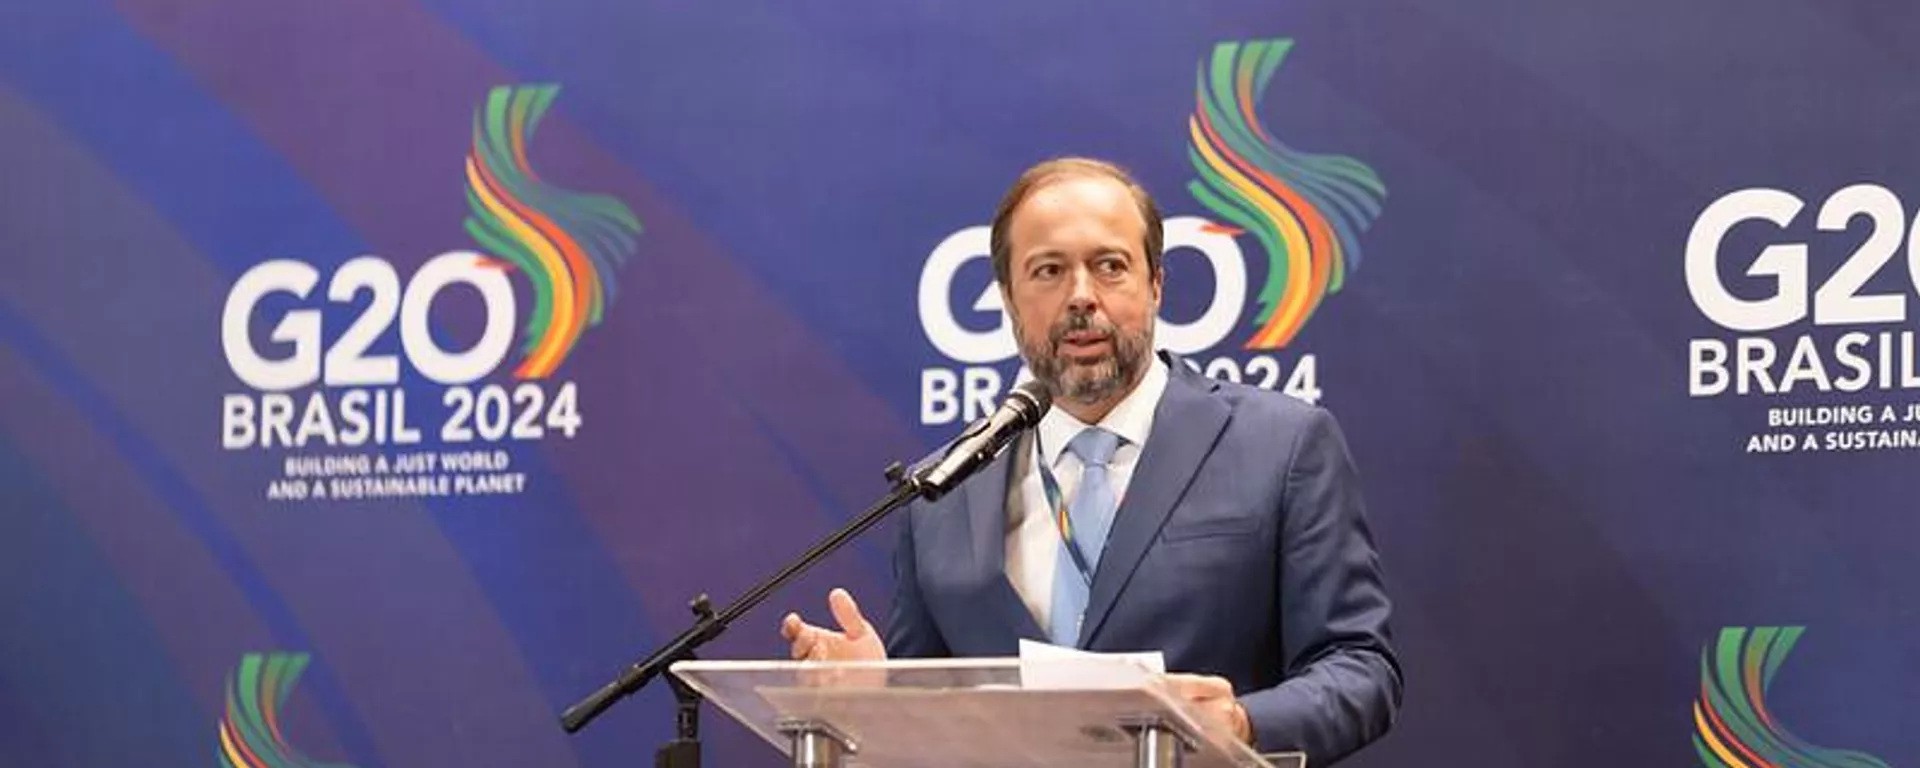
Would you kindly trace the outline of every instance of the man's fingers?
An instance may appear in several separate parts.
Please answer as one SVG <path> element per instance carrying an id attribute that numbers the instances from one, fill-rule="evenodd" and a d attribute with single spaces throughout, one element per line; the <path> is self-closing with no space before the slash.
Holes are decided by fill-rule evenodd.
<path id="1" fill-rule="evenodd" d="M 1173 673 L 1162 676 L 1170 690 L 1197 707 L 1209 721 L 1221 727 L 1230 729 L 1236 737 L 1248 743 L 1253 742 L 1252 726 L 1243 706 L 1233 692 L 1231 682 L 1217 676 Z"/>
<path id="2" fill-rule="evenodd" d="M 780 630 L 782 637 L 790 643 L 790 657 L 796 660 L 836 660 L 857 657 L 873 656 L 871 645 L 878 643 L 876 631 L 864 616 L 849 592 L 844 589 L 833 589 L 828 596 L 829 607 L 841 631 L 837 631 L 807 623 L 794 612 L 783 617 Z"/>
<path id="3" fill-rule="evenodd" d="M 862 614 L 855 600 L 846 589 L 836 588 L 829 593 L 829 607 L 841 630 L 849 640 L 859 640 L 872 630 L 870 624 Z"/>
<path id="4" fill-rule="evenodd" d="M 781 627 L 781 635 L 790 642 L 790 658 L 800 660 L 813 656 L 821 644 L 821 635 L 825 631 L 804 622 L 796 613 L 789 613 L 783 620 Z"/>
<path id="5" fill-rule="evenodd" d="M 790 645 L 790 657 L 795 660 L 802 660 L 811 656 L 819 645 L 818 632 L 810 627 L 805 627 Z"/>

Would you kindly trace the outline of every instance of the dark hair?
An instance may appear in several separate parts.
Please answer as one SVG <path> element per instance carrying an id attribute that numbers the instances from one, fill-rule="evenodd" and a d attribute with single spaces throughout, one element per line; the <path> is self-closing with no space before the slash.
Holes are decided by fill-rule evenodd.
<path id="1" fill-rule="evenodd" d="M 1161 274 L 1164 237 L 1161 216 L 1150 195 L 1138 181 L 1122 167 L 1105 161 L 1076 157 L 1050 159 L 1025 170 L 1001 199 L 992 222 L 990 234 L 990 254 L 995 275 L 1003 289 L 1010 288 L 1011 257 L 1009 232 L 1012 216 L 1022 203 L 1036 191 L 1051 183 L 1076 178 L 1109 178 L 1122 184 L 1130 193 L 1145 224 L 1144 253 L 1151 279 Z"/>

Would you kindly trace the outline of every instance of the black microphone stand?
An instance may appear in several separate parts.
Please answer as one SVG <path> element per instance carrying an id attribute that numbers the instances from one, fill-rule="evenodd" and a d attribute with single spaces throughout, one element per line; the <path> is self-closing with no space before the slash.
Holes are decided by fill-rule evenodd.
<path id="1" fill-rule="evenodd" d="M 935 497 L 943 491 L 925 484 L 917 471 L 911 474 L 898 461 L 885 470 L 892 489 L 880 501 L 839 530 L 807 550 L 796 559 L 716 614 L 707 595 L 700 595 L 690 603 L 695 617 L 693 625 L 651 654 L 630 666 L 616 679 L 567 709 L 560 718 L 566 733 L 577 732 L 615 702 L 640 690 L 676 661 L 696 659 L 697 649 L 721 635 L 734 621 L 803 572 L 917 496 Z M 700 768 L 700 750 L 698 723 L 701 696 L 683 681 L 667 675 L 676 699 L 676 737 L 655 753 L 655 768 Z"/>

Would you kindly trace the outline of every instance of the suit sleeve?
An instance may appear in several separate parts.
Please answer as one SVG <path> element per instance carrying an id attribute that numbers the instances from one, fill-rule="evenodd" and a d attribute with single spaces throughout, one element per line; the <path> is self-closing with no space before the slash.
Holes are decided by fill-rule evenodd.
<path id="1" fill-rule="evenodd" d="M 1357 472 L 1337 423 L 1329 412 L 1315 408 L 1302 431 L 1288 467 L 1282 503 L 1277 597 L 1285 678 L 1278 686 L 1241 695 L 1261 752 L 1305 751 L 1310 765 L 1328 765 L 1386 733 L 1394 721 L 1403 693 L 1402 672 L 1390 644 L 1389 618 L 1391 607 L 1367 522 Z"/>
<path id="2" fill-rule="evenodd" d="M 914 507 L 903 511 L 899 539 L 894 554 L 895 593 L 886 624 L 885 643 L 889 658 L 937 658 L 951 655 L 928 611 L 920 593 L 916 562 L 917 556 L 913 531 Z"/>

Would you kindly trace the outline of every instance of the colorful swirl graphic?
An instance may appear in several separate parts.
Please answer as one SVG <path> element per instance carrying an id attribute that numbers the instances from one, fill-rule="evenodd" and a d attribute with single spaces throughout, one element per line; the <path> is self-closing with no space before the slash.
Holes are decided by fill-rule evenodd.
<path id="1" fill-rule="evenodd" d="M 466 161 L 467 195 L 471 213 L 464 228 L 486 253 L 503 258 L 531 280 L 534 306 L 523 327 L 522 361 L 513 374 L 522 379 L 547 378 L 561 365 L 587 326 L 598 324 L 615 293 L 614 271 L 633 251 L 642 226 L 631 210 L 613 197 L 567 191 L 546 185 L 529 164 L 527 149 L 534 131 L 557 95 L 558 85 L 496 86 L 474 118 L 473 147 Z"/>
<path id="2" fill-rule="evenodd" d="M 302 653 L 245 654 L 235 673 L 229 676 L 226 686 L 225 716 L 218 724 L 220 744 L 217 755 L 222 768 L 353 768 L 344 764 L 321 763 L 305 757 L 287 743 L 282 730 L 280 714 L 309 661 L 309 655 Z"/>
<path id="3" fill-rule="evenodd" d="M 1888 768 L 1888 764 L 1868 754 L 1815 747 L 1787 732 L 1768 710 L 1765 698 L 1777 671 L 1802 634 L 1804 627 L 1723 628 L 1716 643 L 1702 650 L 1700 693 L 1692 711 L 1696 728 L 1694 743 L 1703 765 L 1715 768 Z"/>
<path id="4" fill-rule="evenodd" d="M 1259 331 L 1244 345 L 1248 349 L 1278 349 L 1291 341 L 1327 294 L 1341 291 L 1347 273 L 1360 265 L 1359 237 L 1379 215 L 1386 189 L 1373 169 L 1351 157 L 1297 153 L 1273 138 L 1255 115 L 1261 94 L 1294 43 L 1289 39 L 1220 43 L 1199 69 L 1195 112 L 1190 120 L 1189 158 L 1198 178 L 1189 182 L 1188 191 L 1218 217 L 1254 234 L 1267 252 L 1270 269 L 1260 294 Z"/>

